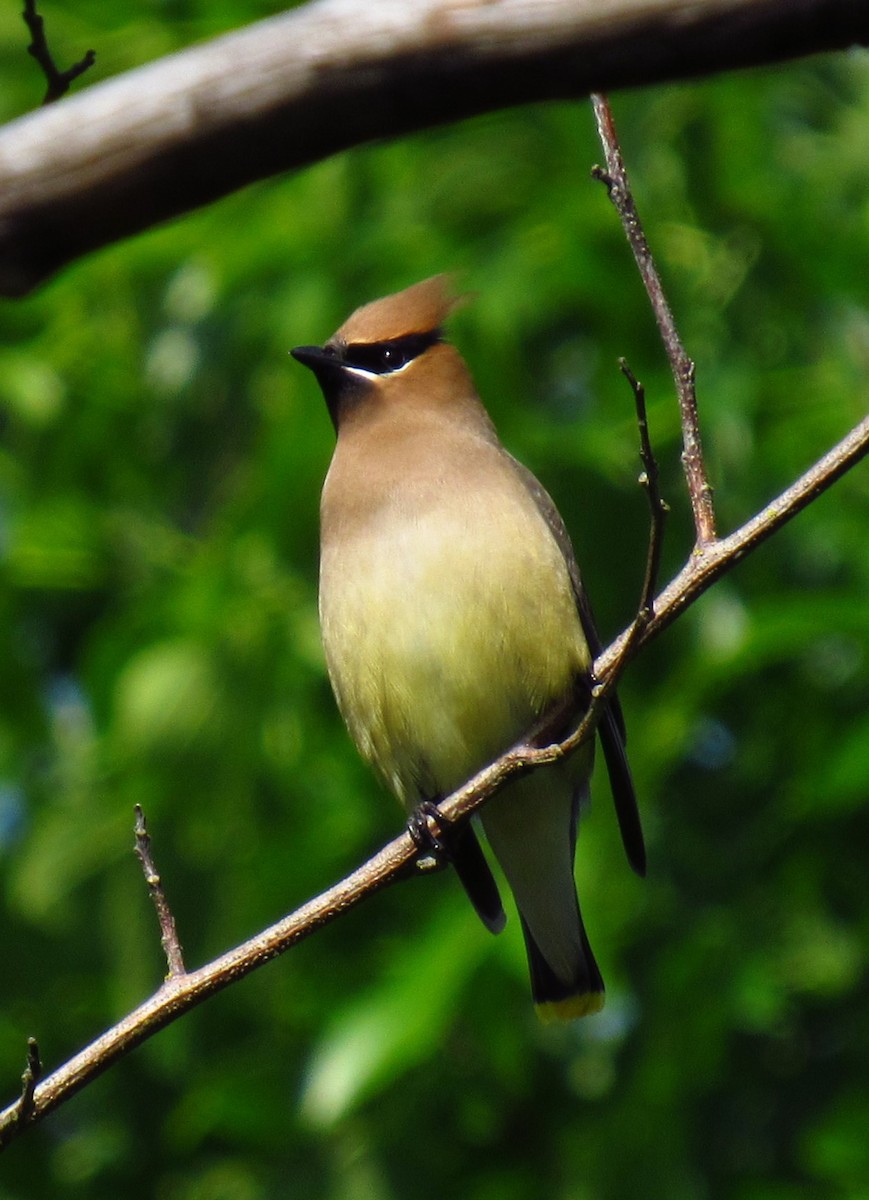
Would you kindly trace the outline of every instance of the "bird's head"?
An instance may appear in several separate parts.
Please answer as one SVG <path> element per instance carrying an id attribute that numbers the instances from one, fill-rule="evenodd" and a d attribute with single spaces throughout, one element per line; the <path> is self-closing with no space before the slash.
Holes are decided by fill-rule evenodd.
<path id="1" fill-rule="evenodd" d="M 358 308 L 323 346 L 302 346 L 291 350 L 292 356 L 313 371 L 320 385 L 337 431 L 345 417 L 371 400 L 407 405 L 422 398 L 429 404 L 437 401 L 439 393 L 454 390 L 457 372 L 465 376 L 464 364 L 456 351 L 444 341 L 443 322 L 462 300 L 456 296 L 450 276 L 441 274 Z"/>

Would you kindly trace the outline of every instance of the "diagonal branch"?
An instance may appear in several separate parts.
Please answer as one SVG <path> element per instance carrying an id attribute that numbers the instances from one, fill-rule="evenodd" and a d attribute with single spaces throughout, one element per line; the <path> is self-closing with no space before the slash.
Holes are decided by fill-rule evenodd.
<path id="1" fill-rule="evenodd" d="M 733 533 L 700 550 L 695 551 L 681 572 L 658 597 L 655 603 L 655 614 L 641 640 L 641 646 L 658 635 L 714 583 L 827 490 L 869 453 L 869 417 L 865 417 L 850 433 L 763 510 Z M 597 667 L 605 678 L 612 656 L 617 654 L 623 635 L 599 658 Z"/>
<path id="2" fill-rule="evenodd" d="M 27 1117 L 22 1119 L 20 1098 L 0 1113 L 0 1148 L 4 1147 L 122 1057 L 203 1000 L 276 957 L 388 885 L 406 877 L 420 853 L 408 833 L 403 833 L 342 881 L 258 935 L 198 970 L 169 978 L 150 999 L 57 1070 L 27 1091 Z M 703 592 L 832 485 L 869 452 L 869 416 L 788 489 L 740 529 L 693 556 L 678 577 L 658 596 L 651 619 L 632 642 L 630 655 L 659 634 Z M 565 756 L 592 732 L 596 705 L 577 730 L 561 744 L 539 747 L 523 741 L 439 804 L 448 822 L 467 818 L 512 777 Z M 595 673 L 606 688 L 624 659 L 624 642 L 633 637 L 629 629 L 596 659 Z"/>
<path id="3" fill-rule="evenodd" d="M 13 123 L 0 132 L 0 294 L 13 297 L 30 291 L 70 261 L 225 195 L 253 181 L 308 164 L 376 138 L 394 137 L 508 106 L 701 75 L 869 42 L 869 6 L 861 0 L 501 0 L 496 4 L 457 0 L 414 0 L 413 4 L 317 0 L 304 6 L 110 80 Z"/>

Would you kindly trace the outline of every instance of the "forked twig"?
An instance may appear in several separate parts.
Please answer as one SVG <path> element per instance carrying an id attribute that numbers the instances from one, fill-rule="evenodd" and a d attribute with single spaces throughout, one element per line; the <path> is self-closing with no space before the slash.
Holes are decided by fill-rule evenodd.
<path id="1" fill-rule="evenodd" d="M 682 460 L 694 517 L 697 547 L 701 551 L 716 540 L 712 487 L 709 483 L 704 462 L 698 417 L 695 384 L 695 365 L 684 349 L 655 263 L 640 222 L 623 159 L 610 106 L 605 95 L 594 94 L 592 101 L 599 134 L 605 154 L 606 168 L 594 167 L 592 175 L 606 184 L 609 196 L 619 215 L 649 298 L 675 381 L 681 416 L 683 440 Z"/>
<path id="2" fill-rule="evenodd" d="M 32 40 L 27 49 L 29 54 L 37 61 L 46 78 L 47 88 L 42 104 L 47 105 L 62 97 L 69 89 L 71 83 L 94 64 L 96 56 L 94 49 L 88 50 L 80 61 L 63 71 L 58 69 L 48 46 L 43 19 L 36 10 L 36 0 L 24 0 L 23 18 L 29 29 Z"/>

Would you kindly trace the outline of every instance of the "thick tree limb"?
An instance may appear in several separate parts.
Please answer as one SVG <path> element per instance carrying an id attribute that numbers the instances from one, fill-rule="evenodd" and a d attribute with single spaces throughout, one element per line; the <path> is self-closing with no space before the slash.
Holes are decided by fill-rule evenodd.
<path id="1" fill-rule="evenodd" d="M 495 3 L 472 0 L 379 0 L 319 0 L 304 7 L 136 70 L 10 124 L 0 134 L 0 295 L 23 295 L 73 259 L 216 199 L 252 181 L 324 158 L 347 147 L 512 105 L 715 72 L 869 42 L 869 5 L 859 0 L 499 0 Z"/>

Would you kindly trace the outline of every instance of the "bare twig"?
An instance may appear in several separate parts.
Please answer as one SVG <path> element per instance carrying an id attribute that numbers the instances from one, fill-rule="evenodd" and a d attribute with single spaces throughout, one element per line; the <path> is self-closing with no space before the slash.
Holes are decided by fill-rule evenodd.
<path id="1" fill-rule="evenodd" d="M 669 509 L 660 492 L 658 464 L 653 451 L 649 432 L 644 387 L 635 377 L 625 359 L 621 358 L 619 362 L 620 368 L 631 387 L 634 394 L 640 440 L 640 455 L 644 470 L 639 478 L 640 484 L 646 491 L 650 509 L 650 532 L 646 567 L 638 613 L 638 620 L 646 625 L 653 615 L 653 598 L 657 588 L 663 544 L 664 525 Z"/>
<path id="2" fill-rule="evenodd" d="M 640 457 L 645 469 L 638 480 L 646 492 L 650 508 L 650 524 L 646 568 L 636 615 L 633 622 L 623 637 L 603 679 L 596 674 L 596 663 L 592 675 L 593 684 L 589 706 L 579 726 L 567 737 L 559 739 L 557 735 L 571 718 L 572 699 L 548 713 L 522 740 L 526 746 L 551 750 L 555 746 L 558 757 L 572 753 L 595 730 L 607 696 L 615 687 L 654 615 L 654 594 L 657 587 L 662 549 L 664 523 L 668 508 L 660 494 L 658 465 L 651 445 L 643 385 L 636 378 L 623 357 L 618 363 L 634 394 L 640 440 Z"/>
<path id="3" fill-rule="evenodd" d="M 707 547 L 702 555 L 693 554 L 679 574 L 656 599 L 653 617 L 640 642 L 642 646 L 657 636 L 714 583 L 816 499 L 869 453 L 869 417 L 867 417 L 784 492 L 737 530 Z M 610 656 L 618 653 L 624 634 L 597 660 L 596 671 L 607 672 Z"/>
<path id="4" fill-rule="evenodd" d="M 71 83 L 94 64 L 96 56 L 94 49 L 88 50 L 80 61 L 63 71 L 57 68 L 48 46 L 43 19 L 38 13 L 36 7 L 36 0 L 24 0 L 23 18 L 31 34 L 32 42 L 27 48 L 30 55 L 37 61 L 46 78 L 47 88 L 42 104 L 49 105 L 64 95 L 69 89 Z"/>
<path id="5" fill-rule="evenodd" d="M 594 167 L 592 174 L 607 186 L 609 196 L 619 215 L 649 298 L 670 364 L 676 386 L 682 420 L 683 450 L 682 458 L 694 517 L 697 547 L 700 551 L 715 540 L 715 519 L 711 488 L 707 476 L 703 456 L 696 401 L 694 364 L 684 349 L 652 255 L 640 222 L 625 168 L 610 106 L 605 96 L 595 93 L 592 101 L 599 134 L 605 152 L 606 168 Z"/>
<path id="6" fill-rule="evenodd" d="M 419 853 L 408 833 L 402 834 L 341 882 L 268 929 L 204 967 L 168 979 L 154 996 L 41 1082 L 33 1090 L 30 1123 L 38 1121 L 127 1053 L 197 1004 L 267 962 L 393 882 L 405 876 Z M 785 492 L 739 530 L 713 544 L 703 555 L 694 555 L 677 578 L 656 599 L 651 619 L 631 644 L 631 655 L 661 632 L 705 590 L 822 493 L 869 452 L 869 421 L 868 417 Z M 632 636 L 629 629 L 596 659 L 594 670 L 603 687 L 579 728 L 564 741 L 550 746 L 534 746 L 524 740 L 439 804 L 445 819 L 452 822 L 468 817 L 513 776 L 564 757 L 589 735 L 597 718 L 599 704 L 625 661 L 624 642 Z M 18 1100 L 0 1114 L 0 1148 L 12 1141 L 22 1130 Z"/>
<path id="7" fill-rule="evenodd" d="M 167 961 L 170 979 L 184 975 L 185 971 L 182 951 L 173 914 L 166 898 L 161 879 L 153 859 L 150 834 L 148 833 L 146 820 L 141 806 L 137 804 L 135 808 L 135 851 L 144 871 L 146 882 L 156 910 L 161 931 L 161 941 Z"/>
<path id="8" fill-rule="evenodd" d="M 21 1078 L 22 1084 L 22 1092 L 14 1109 L 16 1126 L 20 1128 L 28 1124 L 33 1117 L 35 1111 L 34 1094 L 37 1085 L 42 1075 L 43 1069 L 37 1039 L 30 1037 L 27 1041 L 27 1062 Z"/>
<path id="9" fill-rule="evenodd" d="M 346 0 L 318 0 L 100 84 L 13 123 L 0 133 L 0 295 L 22 295 L 77 257 L 221 197 L 253 181 L 318 161 L 352 146 L 523 103 L 584 97 L 590 92 L 664 81 L 845 47 L 869 39 L 869 5 L 851 0 L 552 0 L 501 0 L 496 4 L 432 0 L 354 5 L 350 21 Z"/>
<path id="10" fill-rule="evenodd" d="M 634 395 L 640 441 L 640 456 L 644 469 L 639 478 L 639 482 L 646 492 L 650 510 L 650 524 L 645 573 L 635 618 L 624 636 L 620 639 L 619 648 L 606 679 L 602 681 L 595 675 L 595 684 L 592 695 L 594 714 L 599 715 L 605 697 L 613 688 L 631 659 L 654 615 L 654 595 L 657 588 L 663 544 L 664 523 L 669 510 L 660 493 L 658 464 L 653 451 L 649 434 L 644 387 L 633 374 L 625 359 L 621 358 L 619 362 L 620 369 L 631 386 Z"/>

